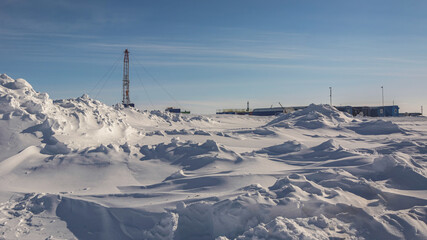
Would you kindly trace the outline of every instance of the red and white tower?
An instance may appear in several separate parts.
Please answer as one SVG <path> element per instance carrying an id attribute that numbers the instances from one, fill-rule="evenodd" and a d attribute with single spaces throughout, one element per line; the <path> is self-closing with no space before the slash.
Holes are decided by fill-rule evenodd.
<path id="1" fill-rule="evenodd" d="M 123 98 L 122 102 L 125 108 L 126 107 L 134 107 L 134 105 L 135 104 L 131 103 L 129 93 L 129 82 L 130 84 L 129 77 L 129 52 L 127 48 L 124 52 L 124 57 L 123 76 Z"/>

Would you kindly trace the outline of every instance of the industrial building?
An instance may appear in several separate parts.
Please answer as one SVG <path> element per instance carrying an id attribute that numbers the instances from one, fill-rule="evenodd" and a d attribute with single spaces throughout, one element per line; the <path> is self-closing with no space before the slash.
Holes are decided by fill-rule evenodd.
<path id="1" fill-rule="evenodd" d="M 253 109 L 252 114 L 250 115 L 261 116 L 266 116 L 277 115 L 283 113 L 288 113 L 296 111 L 302 109 L 307 108 L 304 106 L 300 106 L 298 107 L 284 107 L 258 108 Z"/>
<path id="2" fill-rule="evenodd" d="M 335 106 L 336 109 L 340 111 L 345 112 L 354 116 L 360 115 L 364 116 L 375 117 L 382 117 L 399 116 L 399 107 L 396 105 L 392 105 L 390 106 Z M 266 116 L 271 116 L 280 114 L 284 113 L 288 113 L 302 109 L 306 108 L 306 106 L 298 106 L 294 107 L 279 107 L 261 108 L 257 108 L 250 110 L 249 108 L 245 109 L 229 109 L 217 110 L 216 114 L 232 114 L 243 115 Z"/>
<path id="3" fill-rule="evenodd" d="M 390 106 L 336 106 L 337 109 L 341 111 L 346 112 L 354 116 L 360 115 L 364 116 L 375 117 L 382 117 L 399 116 L 399 107 L 396 105 L 392 105 Z"/>

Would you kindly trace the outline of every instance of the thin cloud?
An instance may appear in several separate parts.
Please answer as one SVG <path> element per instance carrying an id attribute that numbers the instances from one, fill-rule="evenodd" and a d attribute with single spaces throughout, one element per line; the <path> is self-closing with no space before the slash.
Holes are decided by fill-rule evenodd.
<path id="1" fill-rule="evenodd" d="M 425 64 L 427 63 L 427 59 L 420 60 L 408 59 L 396 57 L 378 57 L 373 59 L 376 60 L 386 62 L 402 63 L 419 64 Z"/>
<path id="2" fill-rule="evenodd" d="M 249 47 L 245 48 L 225 47 L 209 47 L 189 45 L 165 44 L 154 44 L 150 43 L 136 44 L 121 44 L 99 43 L 92 43 L 91 46 L 111 50 L 111 48 L 127 48 L 147 52 L 147 51 L 152 52 L 172 54 L 191 55 L 217 56 L 243 58 L 268 59 L 302 59 L 311 57 L 309 54 L 297 53 L 291 51 L 279 50 L 277 48 Z M 249 49 L 254 49 L 251 51 L 247 50 Z"/>

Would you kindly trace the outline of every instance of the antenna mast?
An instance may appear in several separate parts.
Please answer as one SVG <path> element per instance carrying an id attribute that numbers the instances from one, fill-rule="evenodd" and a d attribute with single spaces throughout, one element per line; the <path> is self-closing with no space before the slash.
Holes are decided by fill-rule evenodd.
<path id="1" fill-rule="evenodd" d="M 383 112 L 383 116 L 385 116 L 385 112 L 384 99 L 384 90 L 383 86 L 381 86 L 382 92 L 382 102 Z"/>
<path id="2" fill-rule="evenodd" d="M 129 91 L 129 53 L 128 49 L 125 49 L 124 54 L 123 76 L 123 98 L 122 102 L 125 108 L 126 107 L 134 107 L 134 104 L 130 102 Z"/>

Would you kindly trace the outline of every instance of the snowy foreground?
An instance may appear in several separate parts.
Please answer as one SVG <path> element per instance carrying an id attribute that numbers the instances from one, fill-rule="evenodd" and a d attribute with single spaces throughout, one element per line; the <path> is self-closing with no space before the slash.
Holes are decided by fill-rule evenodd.
<path id="1" fill-rule="evenodd" d="M 171 115 L 158 111 L 148 112 L 110 107 L 85 95 L 75 99 L 51 100 L 47 94 L 37 92 L 23 79 L 14 80 L 5 75 L 0 75 L 0 239 L 337 239 L 427 239 L 427 118 L 354 118 L 326 105 L 312 105 L 304 110 L 276 117 Z"/>

